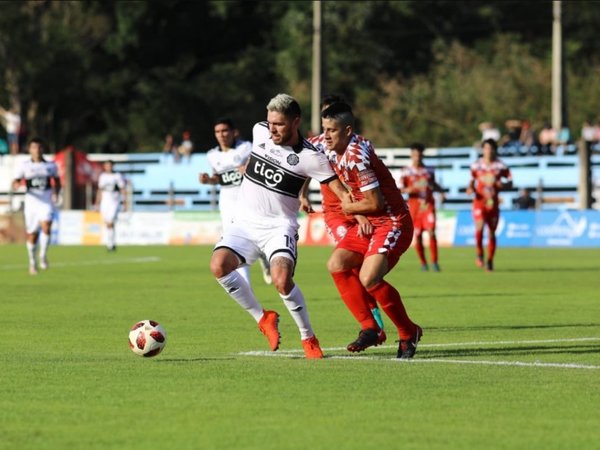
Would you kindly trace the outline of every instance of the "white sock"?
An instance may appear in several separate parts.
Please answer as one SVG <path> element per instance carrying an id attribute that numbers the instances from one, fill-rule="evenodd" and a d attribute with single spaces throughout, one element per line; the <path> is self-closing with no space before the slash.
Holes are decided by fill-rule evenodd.
<path id="1" fill-rule="evenodd" d="M 49 247 L 50 240 L 50 236 L 47 234 L 41 231 L 39 239 L 40 251 L 40 258 L 42 261 L 46 259 L 48 247 Z"/>
<path id="2" fill-rule="evenodd" d="M 255 320 L 257 324 L 263 315 L 263 309 L 256 298 L 248 282 L 236 271 L 232 271 L 231 273 L 223 277 L 217 279 L 218 282 L 235 301 L 251 315 Z"/>
<path id="3" fill-rule="evenodd" d="M 26 246 L 28 254 L 29 264 L 30 266 L 34 266 L 36 265 L 36 261 L 35 254 L 37 245 L 28 241 L 27 240 L 26 245 Z"/>
<path id="4" fill-rule="evenodd" d="M 107 247 L 112 249 L 115 245 L 115 231 L 114 227 L 112 228 L 107 228 L 106 231 Z"/>
<path id="5" fill-rule="evenodd" d="M 245 281 L 251 286 L 250 281 L 250 266 L 246 265 L 239 266 L 236 270 Z"/>
<path id="6" fill-rule="evenodd" d="M 295 285 L 291 292 L 287 295 L 280 295 L 284 303 L 298 327 L 301 337 L 303 340 L 314 336 L 314 332 L 311 325 L 304 297 L 301 291 L 297 285 Z"/>

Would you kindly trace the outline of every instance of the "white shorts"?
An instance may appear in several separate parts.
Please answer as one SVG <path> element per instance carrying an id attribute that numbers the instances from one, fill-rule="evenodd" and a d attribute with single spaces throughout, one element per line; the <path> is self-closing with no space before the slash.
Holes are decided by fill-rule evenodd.
<path id="1" fill-rule="evenodd" d="M 297 227 L 292 225 L 279 225 L 256 227 L 251 227 L 246 224 L 233 222 L 227 226 L 222 237 L 215 247 L 215 250 L 219 248 L 227 248 L 236 253 L 242 262 L 251 265 L 258 259 L 261 254 L 265 255 L 270 262 L 274 255 L 285 257 L 291 260 L 295 263 L 297 258 L 297 242 L 299 237 L 297 231 Z"/>
<path id="2" fill-rule="evenodd" d="M 118 214 L 120 210 L 120 203 L 116 202 L 109 202 L 101 201 L 100 206 L 100 213 L 102 217 L 104 223 L 110 223 L 114 224 L 116 222 Z"/>
<path id="3" fill-rule="evenodd" d="M 24 215 L 25 219 L 26 231 L 29 234 L 33 234 L 39 232 L 41 227 L 41 222 L 52 222 L 54 211 L 54 204 L 50 201 L 45 201 L 38 198 L 27 196 L 25 200 Z"/>

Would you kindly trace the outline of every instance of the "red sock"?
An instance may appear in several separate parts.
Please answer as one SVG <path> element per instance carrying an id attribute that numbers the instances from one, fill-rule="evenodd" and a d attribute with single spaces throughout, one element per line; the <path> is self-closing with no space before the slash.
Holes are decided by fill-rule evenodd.
<path id="1" fill-rule="evenodd" d="M 396 326 L 401 340 L 406 340 L 411 338 L 415 334 L 416 325 L 411 321 L 406 312 L 399 293 L 395 288 L 385 281 L 382 281 L 367 290 L 377 301 L 386 314 Z"/>
<path id="2" fill-rule="evenodd" d="M 476 242 L 476 246 L 477 256 L 479 257 L 483 257 L 483 228 L 480 230 L 476 230 L 475 236 Z"/>
<path id="3" fill-rule="evenodd" d="M 493 261 L 494 256 L 496 248 L 496 241 L 495 232 L 490 232 L 489 236 L 488 249 L 488 260 Z"/>
<path id="4" fill-rule="evenodd" d="M 427 263 L 425 258 L 423 242 L 421 233 L 420 233 L 416 235 L 415 242 L 415 249 L 418 255 L 420 261 L 422 265 L 426 264 Z"/>
<path id="5" fill-rule="evenodd" d="M 377 303 L 376 301 L 363 287 L 364 291 L 365 298 L 369 307 L 370 311 L 377 307 Z M 351 270 L 358 280 L 360 280 L 359 276 L 360 272 L 360 268 L 355 268 Z M 361 285 L 362 287 L 362 282 Z"/>
<path id="6" fill-rule="evenodd" d="M 431 258 L 433 263 L 437 263 L 438 261 L 438 251 L 437 238 L 434 234 L 434 236 L 430 236 L 430 248 Z"/>
<path id="7" fill-rule="evenodd" d="M 378 330 L 380 329 L 372 314 L 369 306 L 367 302 L 368 293 L 361 283 L 359 278 L 353 270 L 345 270 L 340 272 L 331 273 L 333 279 L 342 299 L 349 310 L 355 318 L 360 324 L 362 329 L 372 328 Z"/>

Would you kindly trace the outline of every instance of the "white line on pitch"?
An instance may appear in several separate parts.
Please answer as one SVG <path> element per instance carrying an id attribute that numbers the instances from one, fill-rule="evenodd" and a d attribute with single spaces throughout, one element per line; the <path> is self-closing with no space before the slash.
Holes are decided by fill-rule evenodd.
<path id="1" fill-rule="evenodd" d="M 493 341 L 480 341 L 466 342 L 423 344 L 419 344 L 418 348 L 452 347 L 472 346 L 511 345 L 536 344 L 555 343 L 583 342 L 590 341 L 600 341 L 600 337 L 584 337 L 582 338 L 546 339 L 547 340 L 515 340 Z M 242 352 L 237 354 L 244 356 L 269 356 L 273 355 L 272 352 L 254 351 L 247 352 Z M 346 350 L 346 347 L 331 347 L 322 349 L 325 351 L 339 351 Z M 280 353 L 303 353 L 303 350 L 297 349 L 292 349 L 288 350 L 280 350 Z M 387 345 L 382 345 L 377 347 L 381 349 L 392 348 L 397 348 L 397 346 Z"/>
<path id="2" fill-rule="evenodd" d="M 54 263 L 50 260 L 50 268 L 57 268 L 79 266 L 109 265 L 119 264 L 140 263 L 150 263 L 159 262 L 162 258 L 154 256 L 150 256 L 146 257 L 142 257 L 119 259 L 110 259 L 74 262 L 60 262 Z M 28 265 L 20 264 L 14 264 L 12 265 L 6 265 L 0 266 L 2 270 L 26 269 Z"/>

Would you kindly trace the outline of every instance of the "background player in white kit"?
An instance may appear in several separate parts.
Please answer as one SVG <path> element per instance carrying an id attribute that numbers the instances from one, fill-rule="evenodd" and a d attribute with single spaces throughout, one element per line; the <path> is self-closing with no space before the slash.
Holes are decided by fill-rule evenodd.
<path id="1" fill-rule="evenodd" d="M 341 197 L 348 195 L 323 154 L 300 136 L 301 109 L 297 101 L 287 94 L 279 94 L 267 104 L 267 121 L 256 124 L 253 130 L 253 147 L 240 188 L 239 199 L 233 221 L 226 229 L 222 238 L 216 246 L 210 262 L 211 271 L 228 294 L 255 319 L 261 332 L 267 337 L 271 350 L 276 351 L 280 345 L 279 314 L 274 311 L 265 311 L 256 298 L 250 286 L 236 270 L 241 264 L 254 262 L 262 251 L 270 260 L 273 283 L 299 330 L 306 358 L 322 358 L 323 354 L 310 322 L 303 294 L 292 278 L 296 264 L 298 231 L 297 214 L 300 206 L 299 195 L 305 180 L 310 177 L 322 183 L 326 183 Z"/>
<path id="2" fill-rule="evenodd" d="M 113 169 L 114 163 L 110 160 L 103 162 L 103 171 L 100 175 L 98 181 L 98 188 L 96 200 L 96 206 L 99 210 L 106 227 L 106 246 L 109 251 L 116 251 L 116 237 L 115 224 L 122 204 L 123 210 L 126 210 L 126 183 L 121 173 L 115 173 Z"/>
<path id="3" fill-rule="evenodd" d="M 240 186 L 243 176 L 243 169 L 249 158 L 252 148 L 251 142 L 240 139 L 232 120 L 228 118 L 221 118 L 215 121 L 214 132 L 218 145 L 207 152 L 207 159 L 213 170 L 213 174 L 203 173 L 199 175 L 200 182 L 204 184 L 220 185 L 219 206 L 223 230 L 232 222 L 236 207 Z M 259 259 L 263 274 L 263 278 L 266 284 L 272 284 L 272 279 L 270 273 L 269 263 L 264 254 L 260 254 Z M 250 284 L 250 265 L 242 265 L 237 270 Z"/>
<path id="4" fill-rule="evenodd" d="M 47 256 L 47 252 L 50 241 L 50 235 L 53 215 L 55 210 L 54 204 L 60 190 L 60 181 L 56 164 L 43 158 L 43 154 L 47 146 L 41 138 L 34 138 L 29 142 L 28 149 L 31 159 L 23 162 L 18 168 L 13 181 L 13 190 L 18 189 L 24 179 L 26 188 L 24 213 L 27 237 L 26 243 L 29 259 L 29 272 L 33 275 L 37 274 L 36 248 L 39 240 L 40 247 L 39 254 L 40 268 L 46 270 L 49 266 Z"/>

